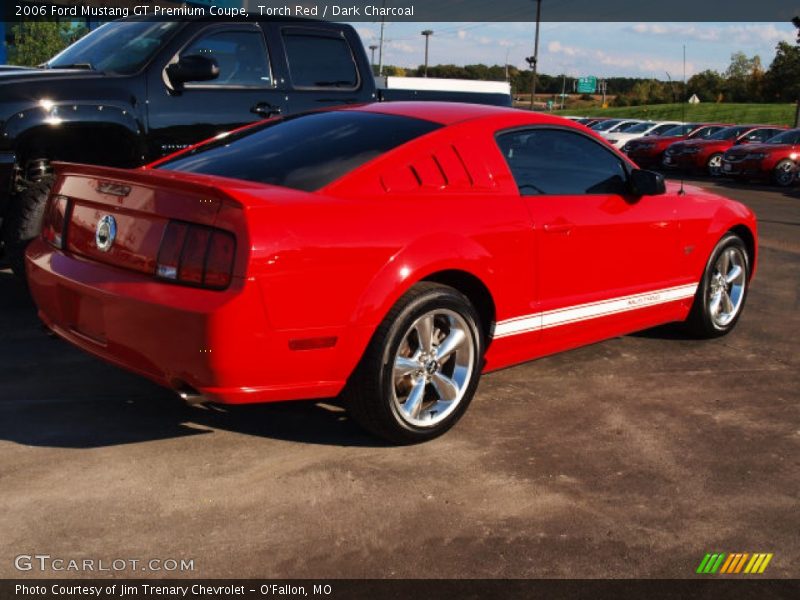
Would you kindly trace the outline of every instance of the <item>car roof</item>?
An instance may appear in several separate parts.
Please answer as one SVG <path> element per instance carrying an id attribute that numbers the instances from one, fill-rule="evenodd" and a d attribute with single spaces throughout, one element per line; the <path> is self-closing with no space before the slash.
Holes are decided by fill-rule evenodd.
<path id="1" fill-rule="evenodd" d="M 392 102 L 380 102 L 352 107 L 343 110 L 350 110 L 376 113 L 422 119 L 438 123 L 446 126 L 461 122 L 485 117 L 509 115 L 519 115 L 523 113 L 529 113 L 532 117 L 539 114 L 508 107 L 451 102 L 394 101 Z M 550 122 L 553 117 L 542 115 L 541 122 Z"/>

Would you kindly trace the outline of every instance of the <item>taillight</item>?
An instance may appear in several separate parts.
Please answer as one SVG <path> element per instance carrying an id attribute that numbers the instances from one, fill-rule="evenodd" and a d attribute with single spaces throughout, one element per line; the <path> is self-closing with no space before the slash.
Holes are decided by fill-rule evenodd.
<path id="1" fill-rule="evenodd" d="M 60 195 L 55 195 L 48 200 L 43 218 L 42 233 L 43 239 L 58 249 L 64 249 L 66 223 L 69 206 L 69 200 L 66 196 Z"/>
<path id="2" fill-rule="evenodd" d="M 235 237 L 230 233 L 208 227 L 174 221 L 170 221 L 165 230 L 159 250 L 156 269 L 156 275 L 161 278 L 175 281 L 181 283 L 217 289 L 222 289 L 230 285 L 235 253 Z"/>

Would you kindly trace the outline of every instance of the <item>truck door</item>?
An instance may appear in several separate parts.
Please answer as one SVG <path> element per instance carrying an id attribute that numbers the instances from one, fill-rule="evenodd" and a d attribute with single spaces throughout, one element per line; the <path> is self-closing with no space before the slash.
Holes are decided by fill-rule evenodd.
<path id="1" fill-rule="evenodd" d="M 153 158 L 165 155 L 202 140 L 243 125 L 285 111 L 285 94 L 278 88 L 273 72 L 271 57 L 261 28 L 256 24 L 231 23 L 202 26 L 174 56 L 153 68 L 148 77 L 148 99 L 149 149 Z M 218 62 L 219 76 L 211 81 L 189 82 L 177 88 L 170 83 L 165 67 L 184 56 L 190 55 L 210 56 Z"/>
<path id="2" fill-rule="evenodd" d="M 293 113 L 339 105 L 369 102 L 375 100 L 374 87 L 370 66 L 353 45 L 360 40 L 352 40 L 342 29 L 314 26 L 281 25 L 276 23 L 269 26 L 276 45 L 280 44 L 284 51 L 288 110 Z"/>

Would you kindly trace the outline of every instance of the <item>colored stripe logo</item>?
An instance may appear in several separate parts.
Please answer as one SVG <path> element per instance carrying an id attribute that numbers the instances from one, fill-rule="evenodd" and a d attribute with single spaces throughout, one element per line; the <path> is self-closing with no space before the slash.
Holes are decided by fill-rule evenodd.
<path id="1" fill-rule="evenodd" d="M 773 553 L 706 553 L 696 571 L 699 574 L 762 574 L 773 557 Z"/>

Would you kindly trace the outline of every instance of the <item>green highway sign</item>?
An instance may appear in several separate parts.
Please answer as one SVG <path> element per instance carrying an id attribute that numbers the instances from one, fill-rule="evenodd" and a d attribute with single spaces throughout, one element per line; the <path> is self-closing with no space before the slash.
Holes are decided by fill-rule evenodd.
<path id="1" fill-rule="evenodd" d="M 593 76 L 588 76 L 584 77 L 577 78 L 577 93 L 586 94 L 592 94 L 596 92 L 597 86 L 597 78 Z"/>

